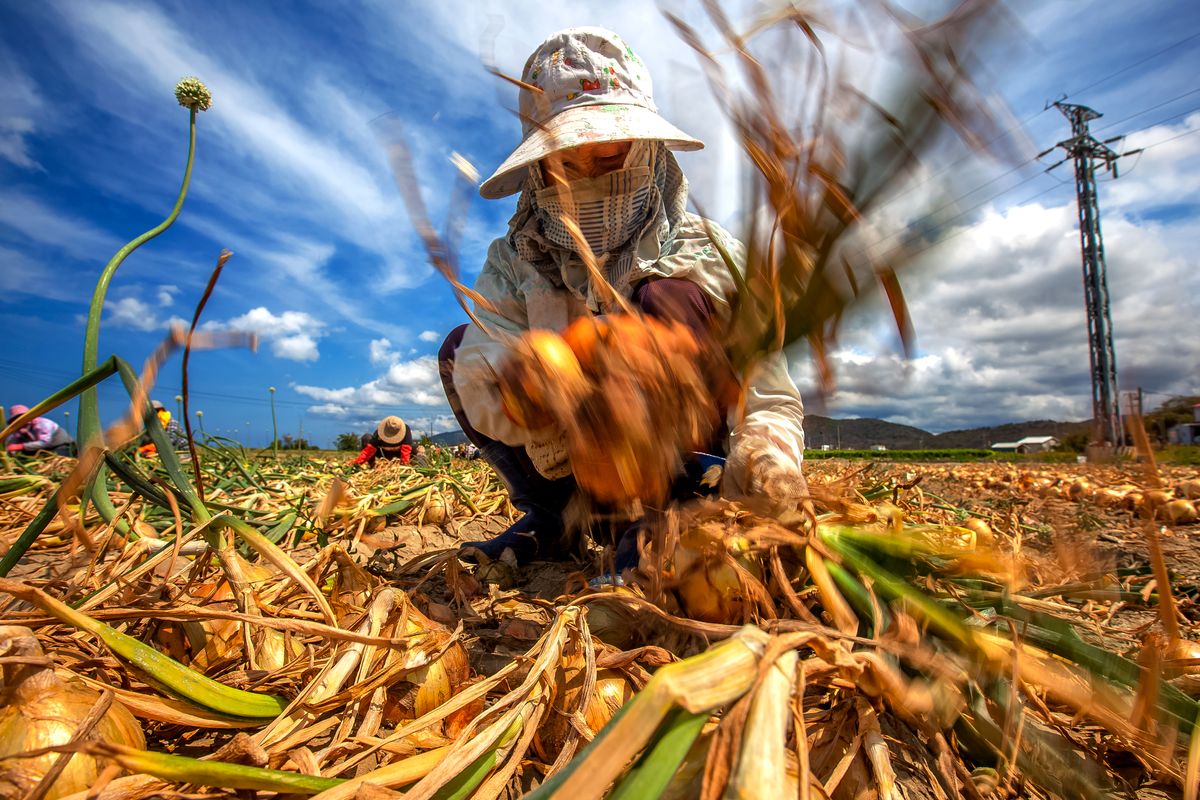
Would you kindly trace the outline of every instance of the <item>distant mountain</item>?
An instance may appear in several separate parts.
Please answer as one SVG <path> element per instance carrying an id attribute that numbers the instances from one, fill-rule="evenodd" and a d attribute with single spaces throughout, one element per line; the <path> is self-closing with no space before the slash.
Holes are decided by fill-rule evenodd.
<path id="1" fill-rule="evenodd" d="M 1027 436 L 1050 435 L 1062 438 L 1072 433 L 1089 429 L 1090 422 L 1064 422 L 1049 420 L 1036 420 L 934 434 L 919 428 L 870 418 L 835 419 L 818 415 L 806 415 L 805 420 L 806 445 L 817 450 L 824 445 L 844 449 L 867 449 L 880 444 L 891 450 L 938 448 L 942 449 L 985 448 L 996 442 L 1014 441 Z"/>
<path id="2" fill-rule="evenodd" d="M 1050 420 L 1034 420 L 989 427 L 945 432 L 933 436 L 928 446 L 938 448 L 965 448 L 986 447 L 995 442 L 1012 442 L 1028 436 L 1053 436 L 1061 440 L 1073 433 L 1090 430 L 1091 421 L 1065 422 Z"/>
<path id="3" fill-rule="evenodd" d="M 807 448 L 818 449 L 826 444 L 835 449 L 867 449 L 873 446 L 882 445 L 889 449 L 917 449 L 928 445 L 923 444 L 934 436 L 929 432 L 913 427 L 870 418 L 835 419 L 818 415 L 806 415 L 804 422 Z"/>
<path id="4" fill-rule="evenodd" d="M 1061 439 L 1072 433 L 1089 430 L 1090 422 L 1063 422 L 1051 420 L 1036 420 L 934 434 L 919 428 L 872 418 L 837 419 L 811 414 L 805 417 L 804 425 L 807 447 L 819 450 L 824 444 L 836 449 L 867 449 L 880 444 L 890 450 L 987 448 L 994 442 L 1015 441 L 1027 436 L 1051 435 Z M 432 442 L 441 446 L 454 446 L 468 441 L 463 431 L 452 431 L 433 435 Z"/>
<path id="5" fill-rule="evenodd" d="M 460 430 L 455 430 L 436 434 L 431 437 L 431 442 L 440 446 L 454 446 L 468 442 L 466 435 Z"/>

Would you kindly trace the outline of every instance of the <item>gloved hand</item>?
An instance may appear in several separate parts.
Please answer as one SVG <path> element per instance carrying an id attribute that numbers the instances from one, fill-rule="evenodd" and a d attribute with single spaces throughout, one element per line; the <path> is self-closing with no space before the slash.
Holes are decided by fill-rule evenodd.
<path id="1" fill-rule="evenodd" d="M 727 462 L 725 494 L 732 498 L 765 501 L 770 511 L 777 514 L 796 511 L 808 505 L 808 486 L 801 468 L 800 456 L 792 453 L 797 448 L 786 448 L 782 442 L 774 442 L 770 437 L 748 436 L 740 440 Z"/>
<path id="2" fill-rule="evenodd" d="M 9 443 L 7 446 L 7 452 L 12 453 L 23 452 L 24 448 L 23 444 L 19 443 Z"/>
<path id="3" fill-rule="evenodd" d="M 557 431 L 543 439 L 536 439 L 526 443 L 525 448 L 528 455 L 534 466 L 540 474 L 549 479 L 554 480 L 564 477 L 572 472 L 569 459 L 565 432 Z"/>
<path id="4" fill-rule="evenodd" d="M 796 465 L 783 462 L 772 453 L 752 455 L 748 464 L 749 490 L 750 495 L 765 497 L 775 507 L 781 510 L 795 510 L 801 502 L 808 498 L 808 489 L 806 480 L 802 472 Z"/>

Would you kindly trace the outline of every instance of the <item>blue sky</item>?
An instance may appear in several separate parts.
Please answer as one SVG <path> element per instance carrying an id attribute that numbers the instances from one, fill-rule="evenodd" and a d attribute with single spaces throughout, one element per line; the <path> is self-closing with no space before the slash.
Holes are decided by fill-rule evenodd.
<path id="1" fill-rule="evenodd" d="M 488 174 L 518 141 L 514 92 L 484 71 L 484 54 L 513 75 L 544 35 L 572 24 L 599 24 L 620 31 L 650 66 L 662 113 L 710 146 L 680 159 L 704 208 L 737 231 L 740 157 L 686 49 L 652 3 L 418 2 L 301 3 L 23 2 L 0 0 L 0 342 L 0 403 L 34 402 L 78 375 L 85 313 L 99 269 L 122 243 L 160 221 L 174 200 L 186 151 L 187 113 L 173 102 L 172 87 L 184 75 L 198 75 L 213 91 L 214 107 L 200 118 L 193 188 L 178 223 L 123 264 L 109 292 L 100 350 L 140 364 L 175 318 L 189 319 L 221 247 L 235 252 L 203 317 L 214 327 L 258 330 L 260 351 L 199 352 L 192 360 L 193 409 L 203 409 L 205 429 L 263 445 L 270 432 L 269 386 L 275 386 L 280 429 L 328 444 L 339 431 L 367 429 L 381 415 L 398 412 L 420 430 L 452 427 L 433 363 L 442 335 L 464 319 L 445 283 L 428 268 L 388 167 L 384 141 L 402 131 L 435 220 L 441 223 L 456 173 L 448 158 L 457 151 Z M 821 410 L 837 417 L 878 416 L 936 431 L 1033 418 L 1081 419 L 1090 414 L 1086 342 L 1069 164 L 1046 174 L 1032 156 L 1068 135 L 1066 120 L 1043 104 L 1063 93 L 1106 114 L 1092 125 L 1100 136 L 1127 135 L 1118 150 L 1145 147 L 1101 193 L 1121 388 L 1144 387 L 1149 401 L 1199 390 L 1200 342 L 1195 323 L 1199 292 L 1200 110 L 1200 8 L 1192 1 L 1121 4 L 1065 0 L 1009 6 L 1025 33 L 986 58 L 986 85 L 1023 124 L 1022 162 L 961 161 L 895 203 L 900 217 L 955 198 L 942 238 L 906 284 L 918 332 L 917 358 L 904 363 L 881 316 L 865 308 L 842 335 L 837 390 Z M 513 200 L 471 202 L 461 257 L 468 275 L 480 266 L 489 239 L 503 233 Z M 171 405 L 180 384 L 178 357 L 166 366 L 156 395 Z M 124 394 L 115 383 L 100 392 L 105 419 L 120 414 Z M 792 372 L 811 401 L 813 377 L 804 352 L 795 353 Z M 679 1 L 669 5 L 698 21 L 699 3 Z"/>

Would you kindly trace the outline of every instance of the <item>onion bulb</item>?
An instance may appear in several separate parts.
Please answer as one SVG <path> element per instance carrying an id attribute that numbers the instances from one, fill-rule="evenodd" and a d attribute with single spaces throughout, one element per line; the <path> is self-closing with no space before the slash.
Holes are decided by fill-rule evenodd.
<path id="1" fill-rule="evenodd" d="M 744 537 L 731 537 L 727 542 L 719 531 L 706 525 L 683 532 L 674 553 L 673 559 L 678 583 L 675 588 L 684 610 L 689 618 L 715 623 L 736 624 L 745 621 L 749 602 L 737 565 L 757 578 L 761 569 L 747 556 L 737 557 L 730 553 L 745 553 L 748 548 Z"/>
<path id="2" fill-rule="evenodd" d="M 1180 665 L 1166 664 L 1166 672 L 1169 677 L 1176 677 L 1184 675 L 1200 675 L 1200 664 L 1185 663 L 1194 660 L 1200 660 L 1200 642 L 1181 639 L 1167 647 L 1165 655 L 1168 662 L 1186 662 Z"/>
<path id="3" fill-rule="evenodd" d="M 572 727 L 568 716 L 579 707 L 579 699 L 586 677 L 582 655 L 576 653 L 558 670 L 552 692 L 552 706 L 539 726 L 534 743 L 535 750 L 546 763 L 553 763 Z M 615 669 L 597 669 L 593 693 L 587 700 L 582 712 L 586 726 L 594 734 L 598 733 L 616 713 L 634 695 L 634 688 L 624 673 Z"/>
<path id="4" fill-rule="evenodd" d="M 398 721 L 416 719 L 443 704 L 464 687 L 470 678 L 470 668 L 467 653 L 461 642 L 455 641 L 440 658 L 425 666 L 407 673 L 402 680 L 389 687 L 383 717 L 394 724 Z M 406 618 L 405 634 L 414 637 L 413 641 L 432 651 L 440 649 L 452 634 L 443 626 L 427 617 L 411 605 L 403 612 Z"/>
<path id="5" fill-rule="evenodd" d="M 1198 517 L 1197 509 L 1190 500 L 1180 498 L 1167 502 L 1163 507 L 1163 511 L 1168 519 L 1173 523 L 1187 523 L 1197 521 Z"/>
<path id="6" fill-rule="evenodd" d="M 423 519 L 425 524 L 436 525 L 444 524 L 449 516 L 449 505 L 445 496 L 439 491 L 435 490 L 430 491 L 425 502 L 423 513 Z"/>
<path id="7" fill-rule="evenodd" d="M 985 548 L 992 546 L 994 543 L 994 535 L 990 527 L 986 521 L 976 517 L 970 517 L 963 523 L 963 527 L 973 532 L 975 536 L 975 541 L 977 546 Z"/>
<path id="8" fill-rule="evenodd" d="M 586 380 L 576 356 L 561 336 L 551 331 L 534 329 L 526 332 L 518 340 L 509 359 L 499 371 L 498 381 L 502 410 L 517 425 L 532 430 L 546 427 L 570 414 L 574 404 L 586 390 Z"/>
<path id="9" fill-rule="evenodd" d="M 20 758 L 18 754 L 68 743 L 99 697 L 99 693 L 76 679 L 61 679 L 52 667 L 36 663 L 44 654 L 32 630 L 19 626 L 0 626 L 0 654 L 10 660 L 2 667 L 3 681 L 0 685 L 0 797 L 21 797 L 31 791 L 59 758 L 60 753 L 52 752 L 31 758 Z M 106 713 L 93 728 L 88 739 L 124 745 L 139 749 L 146 747 L 140 724 L 127 708 L 114 700 Z M 98 774 L 109 762 L 84 753 L 76 753 L 45 796 L 48 800 L 87 790 L 94 785 Z"/>

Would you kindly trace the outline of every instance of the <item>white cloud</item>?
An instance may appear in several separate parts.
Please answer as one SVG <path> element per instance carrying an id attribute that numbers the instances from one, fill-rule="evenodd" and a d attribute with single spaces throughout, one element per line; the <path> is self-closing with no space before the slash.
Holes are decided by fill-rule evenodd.
<path id="1" fill-rule="evenodd" d="M 334 406 L 357 409 L 360 414 L 369 409 L 385 413 L 392 409 L 446 405 L 446 400 L 440 379 L 436 357 L 429 355 L 408 361 L 392 362 L 383 375 L 359 386 L 332 388 L 308 385 L 297 385 L 293 387 L 297 393 L 323 404 L 309 408 L 314 413 L 329 413 L 317 410 Z"/>
<path id="2" fill-rule="evenodd" d="M 902 278 L 917 334 L 918 357 L 907 363 L 896 353 L 894 329 L 880 322 L 888 316 L 876 301 L 857 311 L 841 337 L 843 349 L 835 353 L 837 387 L 824 412 L 839 416 L 880 417 L 938 432 L 1025 419 L 1081 420 L 1091 417 L 1090 372 L 1074 199 L 1055 205 L 1030 204 L 985 212 L 977 223 L 948 233 L 945 242 L 928 253 L 921 268 Z M 1200 360 L 1200 339 L 1175 335 L 1194 326 L 1194 309 L 1176 299 L 1200 294 L 1200 278 L 1185 255 L 1200 244 L 1200 225 L 1190 219 L 1172 224 L 1146 222 L 1115 212 L 1103 217 L 1119 389 L 1143 388 L 1163 395 L 1196 392 L 1195 376 Z M 792 366 L 799 385 L 811 396 L 816 375 L 805 358 Z"/>
<path id="3" fill-rule="evenodd" d="M 431 343 L 440 341 L 442 339 L 442 335 L 435 331 L 427 330 L 419 334 L 418 339 L 423 342 L 427 342 Z"/>
<path id="4" fill-rule="evenodd" d="M 144 331 L 151 331 L 159 328 L 162 324 L 157 318 L 149 305 L 134 297 L 126 297 L 117 300 L 105 302 L 105 306 L 110 312 L 109 322 L 114 325 Z"/>
<path id="5" fill-rule="evenodd" d="M 165 329 L 174 324 L 185 324 L 179 316 L 160 317 L 153 306 L 135 296 L 127 296 L 112 300 L 106 300 L 104 306 L 109 313 L 104 323 L 117 327 L 147 332 Z"/>
<path id="6" fill-rule="evenodd" d="M 307 412 L 319 415 L 343 418 L 349 416 L 352 412 L 347 407 L 332 403 L 326 403 L 318 405 L 307 407 Z"/>
<path id="7" fill-rule="evenodd" d="M 390 364 L 398 358 L 398 354 L 391 349 L 391 343 L 389 339 L 385 338 L 381 338 L 372 340 L 369 345 L 369 356 L 371 364 L 376 365 Z"/>
<path id="8" fill-rule="evenodd" d="M 166 284 L 158 286 L 156 298 L 160 306 L 164 307 L 168 307 L 174 304 L 174 295 L 179 293 L 179 287 L 171 284 Z"/>
<path id="9" fill-rule="evenodd" d="M 279 357 L 296 361 L 315 361 L 320 357 L 316 341 L 310 334 L 296 334 L 278 338 L 272 341 L 272 352 Z"/>
<path id="10" fill-rule="evenodd" d="M 201 328 L 207 330 L 231 330 L 257 333 L 262 340 L 270 343 L 272 353 L 278 357 L 301 362 L 318 360 L 320 356 L 318 342 L 326 333 L 326 324 L 305 312 L 288 310 L 277 315 L 265 307 L 260 305 L 243 314 L 225 321 L 212 321 L 202 324 Z"/>

